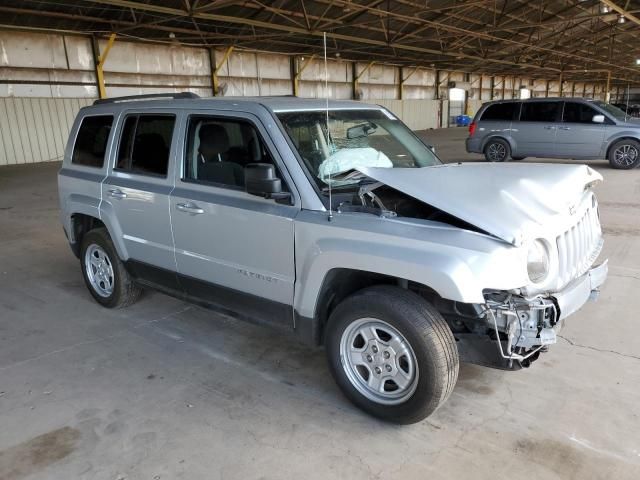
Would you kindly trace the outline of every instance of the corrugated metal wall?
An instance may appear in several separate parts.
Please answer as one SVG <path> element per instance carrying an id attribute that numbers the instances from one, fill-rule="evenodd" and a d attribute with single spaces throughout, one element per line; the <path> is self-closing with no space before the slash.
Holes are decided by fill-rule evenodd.
<path id="1" fill-rule="evenodd" d="M 299 78 L 299 95 L 303 97 L 352 99 L 354 87 L 358 98 L 366 102 L 385 105 L 414 130 L 447 127 L 453 110 L 448 106 L 449 82 L 464 83 L 468 96 L 465 113 L 474 114 L 483 101 L 501 98 L 517 98 L 521 85 L 531 89 L 532 96 L 558 95 L 560 91 L 559 79 L 548 80 L 509 76 L 487 76 L 422 68 L 414 69 L 376 63 L 371 64 L 331 58 L 325 65 L 321 58 L 260 53 L 236 50 L 222 63 L 225 51 L 221 49 L 211 50 L 177 44 L 168 46 L 128 41 L 118 37 L 105 63 L 106 92 L 108 96 L 166 92 L 191 91 L 203 96 L 211 96 L 212 67 L 219 66 L 219 84 L 226 96 L 290 95 L 293 91 L 293 74 L 306 65 Z M 0 165 L 58 160 L 62 157 L 70 126 L 79 108 L 92 102 L 97 96 L 96 77 L 90 36 L 54 34 L 0 30 Z M 562 95 L 605 97 L 602 84 L 563 82 Z M 398 99 L 401 72 L 404 80 L 402 100 Z M 100 40 L 100 50 L 104 51 L 106 40 Z"/>
<path id="2" fill-rule="evenodd" d="M 381 105 L 388 109 L 392 112 L 413 130 L 422 130 L 439 127 L 438 122 L 440 115 L 441 101 L 437 100 L 408 100 L 368 99 L 367 102 Z"/>
<path id="3" fill-rule="evenodd" d="M 91 104 L 93 100 L 85 98 L 9 98 L 0 98 L 0 165 L 20 164 L 61 160 L 63 156 L 70 129 L 77 113 L 81 107 Z"/>

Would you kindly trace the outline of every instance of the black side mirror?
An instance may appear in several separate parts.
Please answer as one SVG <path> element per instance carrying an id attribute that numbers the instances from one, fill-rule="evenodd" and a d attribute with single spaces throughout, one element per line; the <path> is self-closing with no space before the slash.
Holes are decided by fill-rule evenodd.
<path id="1" fill-rule="evenodd" d="M 276 200 L 279 203 L 290 203 L 291 195 L 289 192 L 283 192 L 281 181 L 275 174 L 275 169 L 272 164 L 264 163 L 251 163 L 246 165 L 244 169 L 245 187 L 246 192 L 250 194 Z"/>

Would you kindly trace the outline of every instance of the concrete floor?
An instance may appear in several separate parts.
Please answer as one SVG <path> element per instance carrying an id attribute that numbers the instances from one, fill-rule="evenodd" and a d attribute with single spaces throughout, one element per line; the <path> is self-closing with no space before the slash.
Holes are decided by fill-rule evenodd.
<path id="1" fill-rule="evenodd" d="M 611 274 L 599 300 L 571 318 L 560 342 L 528 370 L 511 373 L 462 364 L 458 384 L 450 400 L 433 416 L 420 424 L 402 427 L 380 423 L 351 406 L 332 383 L 322 350 L 310 350 L 269 330 L 235 322 L 160 294 L 150 293 L 132 307 L 117 311 L 106 310 L 93 301 L 84 286 L 77 259 L 70 252 L 58 221 L 55 164 L 0 168 L 0 479 L 281 479 L 458 478 L 491 479 L 516 478 L 551 479 L 640 479 L 640 340 L 637 321 L 640 301 L 640 171 L 612 171 L 605 162 L 591 162 L 606 178 L 598 188 Z M 478 159 L 463 152 L 464 129 L 424 132 L 446 161 Z"/>

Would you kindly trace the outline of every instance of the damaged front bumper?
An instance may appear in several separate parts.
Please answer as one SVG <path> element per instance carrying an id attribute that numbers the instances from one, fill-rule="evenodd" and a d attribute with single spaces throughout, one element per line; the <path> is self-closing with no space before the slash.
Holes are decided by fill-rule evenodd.
<path id="1" fill-rule="evenodd" d="M 562 328 L 567 317 L 579 310 L 588 300 L 597 298 L 599 289 L 606 279 L 608 271 L 607 260 L 571 282 L 561 291 L 531 298 L 527 298 L 507 292 L 491 292 L 486 295 L 483 319 L 489 334 L 467 333 L 456 334 L 460 356 L 462 361 L 505 369 L 517 369 L 529 366 L 547 346 L 556 343 L 558 333 Z"/>

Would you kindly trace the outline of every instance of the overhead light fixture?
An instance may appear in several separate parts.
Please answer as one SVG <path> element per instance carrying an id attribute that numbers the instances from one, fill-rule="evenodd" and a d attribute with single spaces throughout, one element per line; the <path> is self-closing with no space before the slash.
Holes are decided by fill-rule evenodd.
<path id="1" fill-rule="evenodd" d="M 637 64 L 635 65 L 640 65 L 640 58 L 637 58 L 635 62 Z"/>
<path id="2" fill-rule="evenodd" d="M 610 13 L 611 9 L 608 5 L 604 4 L 601 4 L 600 7 L 600 13 L 605 14 Z"/>
<path id="3" fill-rule="evenodd" d="M 618 18 L 617 21 L 618 24 L 624 24 L 626 20 L 625 16 L 621 14 Z"/>

